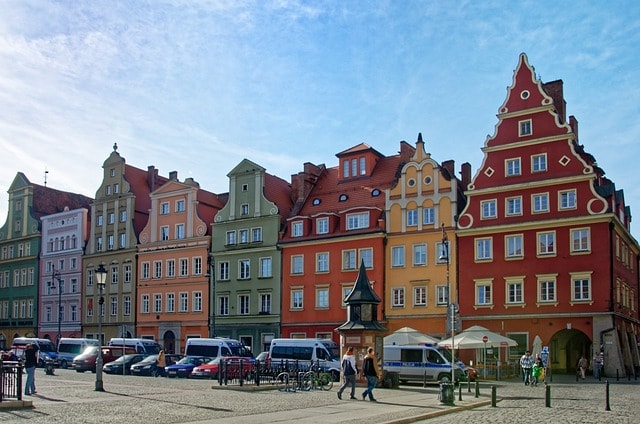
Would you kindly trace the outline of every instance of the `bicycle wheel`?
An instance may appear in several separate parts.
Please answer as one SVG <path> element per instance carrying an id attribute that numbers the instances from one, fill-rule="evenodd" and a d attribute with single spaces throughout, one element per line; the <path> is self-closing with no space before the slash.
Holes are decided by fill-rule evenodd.
<path id="1" fill-rule="evenodd" d="M 300 390 L 309 391 L 313 388 L 315 379 L 315 373 L 312 371 L 310 371 L 305 373 L 302 377 L 300 381 Z"/>
<path id="2" fill-rule="evenodd" d="M 287 391 L 289 391 L 289 374 L 285 372 L 281 372 L 276 378 L 274 384 L 275 384 L 277 389 L 282 392 Z"/>
<path id="3" fill-rule="evenodd" d="M 326 372 L 321 372 L 318 376 L 318 383 L 322 390 L 323 390 L 327 391 L 332 389 L 333 385 L 333 379 L 331 374 Z"/>

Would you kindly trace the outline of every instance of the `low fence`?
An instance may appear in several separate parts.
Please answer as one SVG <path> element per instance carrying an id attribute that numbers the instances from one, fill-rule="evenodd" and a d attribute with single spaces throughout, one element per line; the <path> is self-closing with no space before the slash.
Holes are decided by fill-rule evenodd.
<path id="1" fill-rule="evenodd" d="M 0 360 L 0 402 L 7 400 L 22 400 L 22 386 L 23 366 L 20 362 L 12 361 L 4 361 Z"/>
<path id="2" fill-rule="evenodd" d="M 242 386 L 248 384 L 259 386 L 263 384 L 273 384 L 280 373 L 285 372 L 292 376 L 296 376 L 309 370 L 312 368 L 317 369 L 321 368 L 320 362 L 314 362 L 311 367 L 306 361 L 302 364 L 297 361 L 275 361 L 268 363 L 257 361 L 254 364 L 247 360 L 239 359 L 230 359 L 220 361 L 220 371 L 215 375 L 219 385 L 238 385 Z"/>

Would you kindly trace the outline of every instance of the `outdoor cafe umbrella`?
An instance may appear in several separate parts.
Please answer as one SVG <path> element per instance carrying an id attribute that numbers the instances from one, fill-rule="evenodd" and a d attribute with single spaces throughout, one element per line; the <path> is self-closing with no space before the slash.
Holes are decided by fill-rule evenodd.
<path id="1" fill-rule="evenodd" d="M 384 345 L 396 345 L 401 346 L 408 345 L 435 344 L 440 341 L 437 339 L 422 333 L 417 330 L 410 327 L 404 327 L 385 337 L 384 338 Z"/>
<path id="2" fill-rule="evenodd" d="M 457 349 L 467 349 L 491 347 L 509 347 L 518 346 L 516 341 L 501 335 L 490 331 L 484 327 L 476 325 L 469 328 L 458 334 L 455 334 L 453 338 L 454 348 Z M 451 349 L 452 345 L 451 337 L 438 342 L 437 345 L 443 347 Z"/>

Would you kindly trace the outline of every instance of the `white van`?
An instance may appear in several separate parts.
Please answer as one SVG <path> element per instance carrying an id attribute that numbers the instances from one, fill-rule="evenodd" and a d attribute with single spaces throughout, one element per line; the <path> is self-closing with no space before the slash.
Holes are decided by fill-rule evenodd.
<path id="1" fill-rule="evenodd" d="M 57 351 L 51 340 L 38 338 L 24 337 L 15 337 L 12 342 L 12 348 L 16 348 L 17 351 L 23 351 L 27 344 L 34 344 L 38 346 L 39 351 L 38 366 L 44 366 L 46 362 L 51 362 L 55 365 L 58 365 L 57 356 Z"/>
<path id="2" fill-rule="evenodd" d="M 209 357 L 213 359 L 221 357 L 225 357 L 234 356 L 251 358 L 252 356 L 251 351 L 239 341 L 234 339 L 222 337 L 217 337 L 215 338 L 188 338 L 186 342 L 185 352 L 185 356 L 200 356 Z"/>
<path id="3" fill-rule="evenodd" d="M 278 338 L 271 341 L 268 359 L 272 367 L 278 366 L 288 363 L 290 366 L 296 363 L 302 368 L 306 368 L 310 367 L 312 363 L 318 362 L 321 368 L 331 372 L 335 382 L 339 380 L 341 365 L 340 350 L 338 344 L 327 339 Z"/>
<path id="4" fill-rule="evenodd" d="M 58 344 L 58 361 L 60 367 L 65 368 L 72 364 L 74 357 L 84 352 L 87 346 L 99 346 L 99 339 L 77 338 L 61 338 Z"/>
<path id="5" fill-rule="evenodd" d="M 147 355 L 158 354 L 162 348 L 156 341 L 151 339 L 133 338 L 111 338 L 108 344 L 110 346 L 115 346 L 134 347 L 137 353 Z"/>
<path id="6" fill-rule="evenodd" d="M 440 351 L 438 347 L 429 345 L 406 345 L 402 346 L 392 345 L 384 346 L 383 359 L 383 366 L 386 371 L 397 373 L 400 381 L 405 382 L 409 380 L 431 382 L 435 383 L 451 381 L 451 364 Z M 456 364 L 454 364 L 455 383 L 466 379 L 464 371 Z"/>

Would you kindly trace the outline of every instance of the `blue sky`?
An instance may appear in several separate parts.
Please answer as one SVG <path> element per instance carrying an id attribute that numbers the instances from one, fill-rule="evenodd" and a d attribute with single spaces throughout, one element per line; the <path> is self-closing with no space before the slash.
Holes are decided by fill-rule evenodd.
<path id="1" fill-rule="evenodd" d="M 192 176 L 203 188 L 216 193 L 228 191 L 227 173 L 245 157 L 259 164 L 270 173 L 288 180 L 308 162 L 336 166 L 335 154 L 364 141 L 387 156 L 397 153 L 401 139 L 413 144 L 420 131 L 435 161 L 470 162 L 473 174 L 481 164 L 484 140 L 494 132 L 497 111 L 504 100 L 520 53 L 525 52 L 543 82 L 563 79 L 568 113 L 580 121 L 580 141 L 625 195 L 627 204 L 640 212 L 640 175 L 635 168 L 640 154 L 640 92 L 639 85 L 640 7 L 635 1 L 332 1 L 98 0 L 82 1 L 0 0 L 0 226 L 7 217 L 7 190 L 17 172 L 22 170 L 33 183 L 43 184 L 46 168 L 49 187 L 94 196 L 103 176 L 101 167 L 116 142 L 127 163 L 143 169 L 154 164 L 164 176 L 174 169 L 181 180 Z"/>

